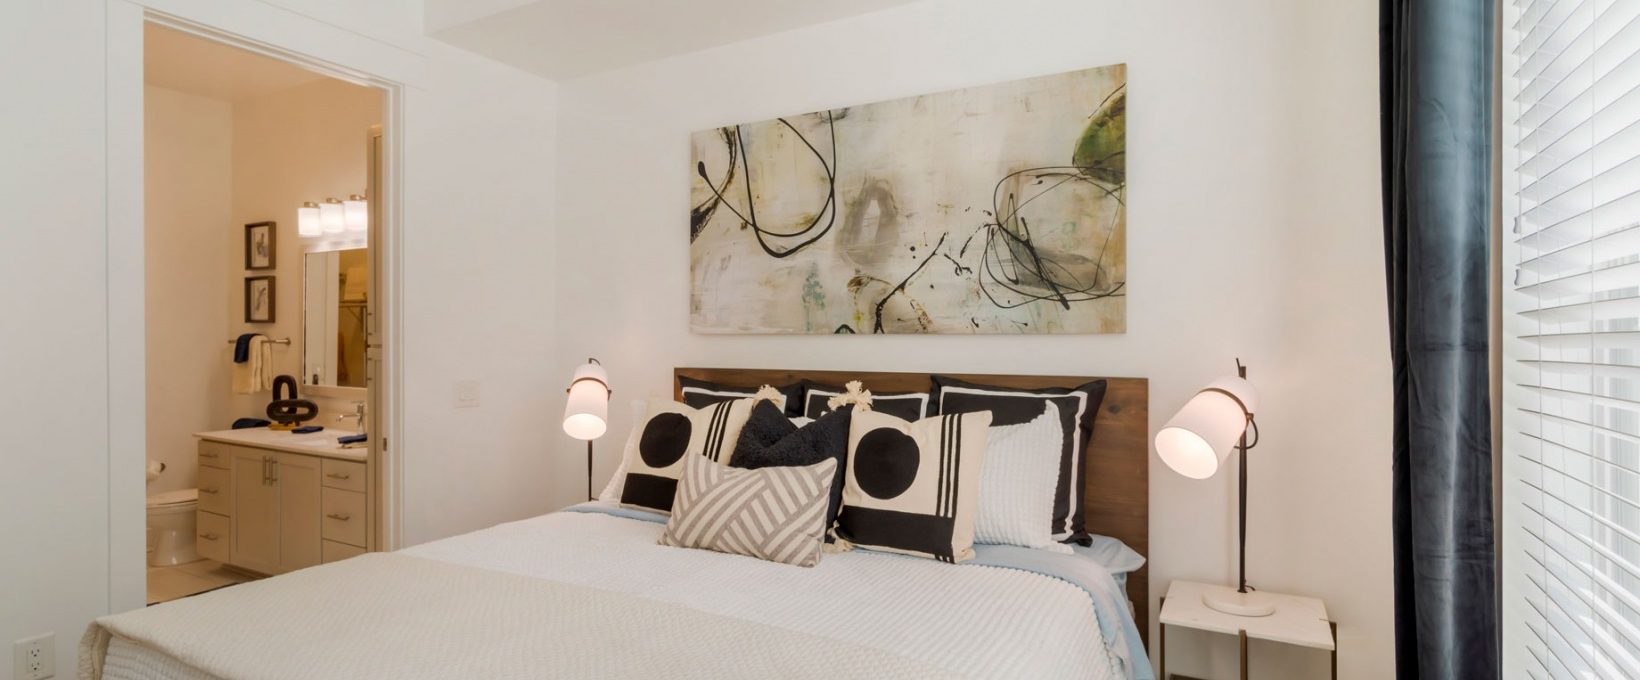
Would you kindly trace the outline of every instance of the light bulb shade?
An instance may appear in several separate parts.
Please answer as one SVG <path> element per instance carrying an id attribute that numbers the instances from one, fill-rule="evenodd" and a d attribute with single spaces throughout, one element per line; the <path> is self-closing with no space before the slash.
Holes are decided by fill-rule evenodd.
<path id="1" fill-rule="evenodd" d="M 600 364 L 588 363 L 577 368 L 570 386 L 564 415 L 563 426 L 565 433 L 576 439 L 591 440 L 601 437 L 607 431 L 607 416 L 610 391 L 606 372 Z"/>
<path id="2" fill-rule="evenodd" d="M 367 203 L 363 197 L 355 194 L 350 196 L 348 200 L 343 201 L 345 230 L 349 232 L 364 233 L 368 228 L 368 210 Z"/>
<path id="3" fill-rule="evenodd" d="M 345 212 L 343 204 L 334 198 L 328 198 L 319 207 L 320 222 L 322 230 L 325 234 L 339 234 L 345 230 Z"/>
<path id="4" fill-rule="evenodd" d="M 320 210 L 317 203 L 305 202 L 298 210 L 298 235 L 302 237 L 313 237 L 321 235 L 322 229 L 320 222 Z"/>
<path id="5" fill-rule="evenodd" d="M 1248 428 L 1250 415 L 1256 411 L 1256 392 L 1250 382 L 1238 377 L 1226 377 L 1216 380 L 1194 396 L 1166 424 L 1156 435 L 1155 444 L 1158 455 L 1175 472 L 1193 479 L 1205 479 L 1214 475 Z"/>

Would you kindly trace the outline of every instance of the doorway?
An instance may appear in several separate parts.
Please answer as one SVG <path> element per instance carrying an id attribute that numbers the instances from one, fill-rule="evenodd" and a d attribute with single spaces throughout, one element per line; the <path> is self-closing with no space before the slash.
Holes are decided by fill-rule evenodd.
<path id="1" fill-rule="evenodd" d="M 397 207 L 394 115 L 401 97 L 397 86 L 173 19 L 148 14 L 142 29 L 140 221 L 140 266 L 143 295 L 138 333 L 143 352 L 141 466 L 131 466 L 117 447 L 110 452 L 112 473 L 141 467 L 145 478 L 142 564 L 144 601 L 150 604 L 394 546 L 396 477 L 387 445 L 396 429 L 395 367 L 391 362 Z M 118 576 L 135 568 L 121 562 L 129 538 L 134 496 L 118 483 L 110 491 L 112 610 L 134 598 Z M 133 331 L 129 316 L 117 323 L 111 308 L 110 337 Z"/>

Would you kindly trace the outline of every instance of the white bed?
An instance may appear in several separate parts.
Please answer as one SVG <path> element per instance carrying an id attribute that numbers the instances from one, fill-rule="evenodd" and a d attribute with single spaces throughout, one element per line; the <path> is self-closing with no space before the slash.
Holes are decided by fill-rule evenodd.
<path id="1" fill-rule="evenodd" d="M 367 556 L 98 620 L 82 645 L 81 677 L 105 680 L 193 680 L 201 678 L 514 677 L 826 677 L 1127 678 L 1121 657 L 1128 642 L 1102 633 L 1091 591 L 1064 580 L 1016 569 L 941 562 L 862 551 L 828 555 L 813 569 L 655 544 L 663 525 L 607 514 L 559 512 L 418 546 L 390 555 Z M 363 578 L 372 599 L 346 600 L 326 589 Z M 490 661 L 481 672 L 463 673 L 461 654 L 476 648 Z M 644 629 L 629 636 L 610 631 L 641 621 Z M 390 570 L 368 573 L 372 560 L 394 562 Z M 257 619 L 237 627 L 224 624 L 234 615 Z M 495 613 L 466 612 L 460 602 Z"/>

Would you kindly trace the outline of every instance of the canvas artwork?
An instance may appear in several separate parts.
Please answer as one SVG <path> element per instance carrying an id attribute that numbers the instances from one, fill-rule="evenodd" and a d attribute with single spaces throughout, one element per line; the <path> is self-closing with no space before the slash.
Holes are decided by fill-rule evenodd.
<path id="1" fill-rule="evenodd" d="M 692 135 L 691 246 L 691 318 L 694 331 L 709 333 L 1116 333 L 1125 332 L 1125 64 L 718 128 Z"/>

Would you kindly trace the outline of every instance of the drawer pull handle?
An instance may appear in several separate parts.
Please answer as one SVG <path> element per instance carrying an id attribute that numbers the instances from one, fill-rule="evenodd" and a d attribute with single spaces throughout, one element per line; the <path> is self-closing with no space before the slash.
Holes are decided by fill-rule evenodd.
<path id="1" fill-rule="evenodd" d="M 218 454 L 213 452 L 202 452 L 198 455 L 203 458 L 209 458 L 214 459 L 218 458 Z"/>
<path id="2" fill-rule="evenodd" d="M 214 541 L 219 540 L 219 535 L 215 533 L 208 533 L 202 534 L 199 537 L 205 540 Z"/>
<path id="3" fill-rule="evenodd" d="M 346 473 L 328 473 L 327 477 L 340 480 L 345 480 L 350 479 L 350 474 Z"/>
<path id="4" fill-rule="evenodd" d="M 349 521 L 351 517 L 346 513 L 334 513 L 326 515 L 328 518 L 340 521 Z"/>
<path id="5" fill-rule="evenodd" d="M 217 488 L 211 487 L 213 488 L 201 488 L 198 490 L 202 493 L 210 494 L 214 495 L 220 492 Z"/>

